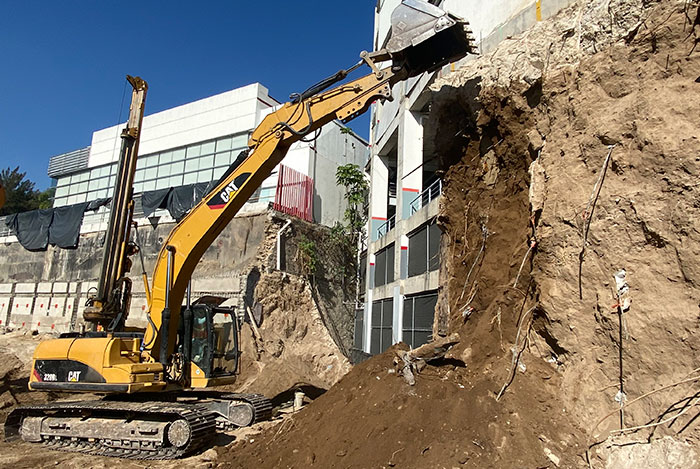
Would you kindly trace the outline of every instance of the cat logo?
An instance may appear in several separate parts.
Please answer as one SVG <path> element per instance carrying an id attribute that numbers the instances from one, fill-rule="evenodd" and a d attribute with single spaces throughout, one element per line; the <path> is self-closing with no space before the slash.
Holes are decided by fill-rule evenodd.
<path id="1" fill-rule="evenodd" d="M 237 176 L 225 186 L 222 190 L 206 202 L 210 209 L 220 209 L 226 206 L 233 196 L 243 185 L 247 181 L 251 174 L 247 172 Z"/>
<path id="2" fill-rule="evenodd" d="M 69 371 L 68 374 L 68 381 L 71 382 L 77 382 L 79 381 L 79 377 L 81 373 L 81 371 Z"/>

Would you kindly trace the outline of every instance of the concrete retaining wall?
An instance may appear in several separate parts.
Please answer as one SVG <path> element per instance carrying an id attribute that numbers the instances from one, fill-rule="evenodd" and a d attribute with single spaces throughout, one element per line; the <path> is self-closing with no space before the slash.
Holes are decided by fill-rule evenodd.
<path id="1" fill-rule="evenodd" d="M 96 290 L 103 250 L 104 232 L 81 234 L 79 246 L 76 250 L 63 250 L 50 247 L 46 252 L 28 252 L 17 243 L 0 244 L 0 256 L 4 261 L 0 266 L 0 326 L 9 326 L 14 329 L 24 328 L 44 332 L 65 332 L 77 328 L 83 322 L 82 315 L 88 294 Z M 228 305 L 237 306 L 242 296 L 241 277 L 249 264 L 258 259 L 265 240 L 271 213 L 264 211 L 237 217 L 214 242 L 204 255 L 193 277 L 193 299 L 206 294 L 229 298 Z M 172 223 L 157 224 L 157 220 L 144 220 L 139 230 L 146 272 L 152 273 L 159 249 L 173 227 Z M 145 327 L 147 306 L 144 286 L 140 275 L 141 267 L 139 257 L 135 256 L 132 270 L 133 296 L 130 309 L 129 325 Z"/>

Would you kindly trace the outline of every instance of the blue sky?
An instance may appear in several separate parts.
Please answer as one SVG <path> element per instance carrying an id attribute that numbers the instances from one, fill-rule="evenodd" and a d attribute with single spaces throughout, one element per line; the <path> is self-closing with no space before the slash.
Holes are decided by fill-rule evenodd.
<path id="1" fill-rule="evenodd" d="M 371 50 L 375 0 L 346 2 L 290 1 L 247 2 L 243 1 L 150 1 L 138 2 L 92 1 L 42 1 L 12 2 L 5 0 L 0 18 L 0 52 L 3 64 L 0 82 L 0 168 L 20 166 L 41 190 L 51 185 L 46 170 L 50 156 L 90 145 L 92 131 L 117 124 L 120 113 L 124 120 L 128 110 L 128 93 L 121 108 L 126 73 L 141 76 L 150 83 L 145 113 L 152 113 L 255 82 L 261 82 L 278 101 L 286 101 L 290 93 L 300 91 L 340 69 L 356 63 L 361 50 Z M 366 114 L 350 126 L 366 139 L 368 132 L 368 118 Z"/>

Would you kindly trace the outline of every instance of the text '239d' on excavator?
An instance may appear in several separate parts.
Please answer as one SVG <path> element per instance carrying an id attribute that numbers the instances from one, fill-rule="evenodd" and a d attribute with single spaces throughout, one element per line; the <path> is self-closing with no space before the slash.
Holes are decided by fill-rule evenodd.
<path id="1" fill-rule="evenodd" d="M 238 321 L 230 309 L 190 301 L 188 286 L 194 269 L 204 252 L 286 154 L 291 145 L 336 119 L 346 123 L 367 110 L 373 101 L 390 99 L 393 84 L 433 70 L 473 53 L 473 40 L 464 21 L 422 0 L 403 0 L 390 17 L 392 34 L 384 49 L 369 53 L 363 52 L 357 65 L 326 78 L 266 116 L 250 137 L 248 146 L 204 198 L 173 229 L 159 252 L 151 286 L 143 273 L 148 305 L 148 327 L 139 329 L 127 326 L 132 287 L 128 274 L 131 264 L 130 257 L 139 252 L 134 227 L 133 184 L 147 88 L 144 79 L 127 77 L 133 88 L 129 119 L 122 133 L 122 145 L 98 290 L 87 302 L 84 317 L 88 330 L 63 334 L 59 338 L 41 342 L 34 354 L 29 389 L 37 391 L 104 394 L 101 399 L 20 406 L 9 415 L 5 424 L 6 439 L 18 438 L 63 450 L 136 459 L 173 459 L 207 446 L 216 431 L 248 425 L 271 417 L 271 402 L 262 395 L 230 393 L 211 388 L 235 382 L 239 362 Z M 350 73 L 364 65 L 371 69 L 370 73 L 352 81 L 345 81 Z"/>

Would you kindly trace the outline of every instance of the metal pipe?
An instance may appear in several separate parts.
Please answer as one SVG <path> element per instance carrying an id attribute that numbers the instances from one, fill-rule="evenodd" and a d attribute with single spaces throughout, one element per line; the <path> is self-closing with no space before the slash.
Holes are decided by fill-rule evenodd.
<path id="1" fill-rule="evenodd" d="M 169 304 L 172 279 L 172 273 L 174 260 L 175 248 L 170 245 L 166 246 L 167 255 L 166 278 L 165 301 L 165 307 L 162 312 L 162 320 L 160 332 L 160 345 L 159 362 L 165 366 L 168 364 L 168 356 L 169 334 L 171 313 Z"/>
<path id="2" fill-rule="evenodd" d="M 281 271 L 281 237 L 284 230 L 290 226 L 292 222 L 290 219 L 287 219 L 285 224 L 281 227 L 277 234 L 276 241 L 276 269 Z"/>

